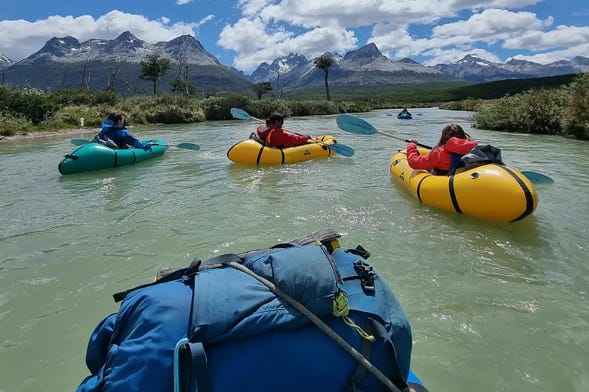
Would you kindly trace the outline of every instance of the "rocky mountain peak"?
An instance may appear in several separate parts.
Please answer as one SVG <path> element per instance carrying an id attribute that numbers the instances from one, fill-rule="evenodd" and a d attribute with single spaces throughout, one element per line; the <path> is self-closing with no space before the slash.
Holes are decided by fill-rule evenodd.
<path id="1" fill-rule="evenodd" d="M 258 66 L 258 68 L 251 74 L 251 79 L 256 82 L 268 81 L 272 79 L 276 79 L 279 75 L 285 74 L 298 67 L 307 65 L 309 61 L 306 57 L 295 53 L 290 53 L 286 56 L 279 57 L 273 60 L 271 64 L 264 62 Z"/>
<path id="2" fill-rule="evenodd" d="M 204 48 L 200 42 L 190 35 L 186 34 L 178 37 L 167 42 L 165 44 L 166 47 L 172 47 L 183 48 L 189 50 L 193 50 L 204 51 Z"/>
<path id="3" fill-rule="evenodd" d="M 308 60 L 303 56 L 295 53 L 291 53 L 284 57 L 278 58 L 273 61 L 272 65 L 279 67 L 283 71 L 287 71 L 291 69 L 300 65 L 308 63 Z"/>
<path id="4" fill-rule="evenodd" d="M 46 42 L 46 44 L 36 53 L 40 55 L 43 54 L 58 57 L 63 57 L 67 56 L 71 54 L 73 50 L 80 49 L 81 45 L 79 41 L 75 38 L 70 36 L 64 37 L 55 37 Z"/>
<path id="5" fill-rule="evenodd" d="M 419 65 L 420 63 L 410 58 L 404 58 L 400 60 L 398 60 L 399 63 L 408 64 Z"/>
<path id="6" fill-rule="evenodd" d="M 182 63 L 186 63 L 202 65 L 222 65 L 217 58 L 205 50 L 201 43 L 192 36 L 190 35 L 183 35 L 167 42 L 160 42 L 154 45 L 154 48 L 161 56 L 170 58 L 175 61 Z"/>
<path id="7" fill-rule="evenodd" d="M 589 72 L 589 58 L 580 56 L 576 56 L 569 62 L 572 64 L 578 66 L 581 71 L 584 72 Z"/>
<path id="8" fill-rule="evenodd" d="M 487 66 L 492 64 L 491 62 L 482 58 L 475 54 L 468 54 L 463 58 L 455 63 L 456 64 L 465 64 L 483 66 Z"/>
<path id="9" fill-rule="evenodd" d="M 136 37 L 128 31 L 126 31 L 113 40 L 108 41 L 104 47 L 105 52 L 108 53 L 118 54 L 120 55 L 133 53 L 139 50 L 142 50 L 146 48 L 146 43 Z"/>
<path id="10" fill-rule="evenodd" d="M 0 53 L 0 69 L 6 68 L 7 67 L 13 64 L 13 61 L 4 55 L 5 54 Z"/>
<path id="11" fill-rule="evenodd" d="M 343 60 L 349 62 L 360 61 L 364 63 L 370 62 L 382 57 L 385 57 L 374 43 L 370 43 L 354 51 L 350 51 L 344 55 Z"/>

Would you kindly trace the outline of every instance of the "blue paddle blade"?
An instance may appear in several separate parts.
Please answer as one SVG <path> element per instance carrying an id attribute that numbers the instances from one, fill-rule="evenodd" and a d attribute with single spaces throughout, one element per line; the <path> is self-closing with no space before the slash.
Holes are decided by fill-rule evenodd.
<path id="1" fill-rule="evenodd" d="M 249 120 L 252 118 L 251 117 L 248 113 L 241 109 L 237 108 L 231 108 L 230 111 L 231 114 L 234 118 L 242 120 Z"/>
<path id="2" fill-rule="evenodd" d="M 345 114 L 341 114 L 336 117 L 336 122 L 339 128 L 345 131 L 358 134 L 367 135 L 372 135 L 377 133 L 377 130 L 369 123 L 357 117 L 351 115 Z"/>
<path id="3" fill-rule="evenodd" d="M 328 144 L 329 148 L 338 154 L 346 157 L 350 157 L 354 155 L 355 152 L 354 149 L 346 145 L 335 143 L 337 144 Z"/>
<path id="4" fill-rule="evenodd" d="M 532 183 L 536 184 L 549 183 L 553 183 L 554 181 L 553 179 L 548 176 L 545 175 L 537 172 L 531 171 L 521 171 L 521 173 L 529 179 Z"/>
<path id="5" fill-rule="evenodd" d="M 196 150 L 195 151 L 200 149 L 200 146 L 196 144 L 192 143 L 180 143 L 176 145 L 176 147 L 185 149 L 194 150 Z"/>
<path id="6" fill-rule="evenodd" d="M 79 146 L 90 143 L 91 142 L 90 140 L 80 139 L 73 139 L 72 138 L 71 143 L 77 146 Z"/>

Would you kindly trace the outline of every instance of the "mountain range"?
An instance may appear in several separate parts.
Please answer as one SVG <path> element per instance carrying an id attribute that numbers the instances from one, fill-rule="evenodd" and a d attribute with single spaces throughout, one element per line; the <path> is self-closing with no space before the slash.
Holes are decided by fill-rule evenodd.
<path id="1" fill-rule="evenodd" d="M 38 51 L 16 63 L 0 53 L 0 82 L 19 88 L 31 87 L 46 90 L 83 87 L 95 90 L 108 88 L 122 95 L 149 94 L 152 90 L 151 82 L 139 79 L 141 71 L 140 63 L 151 53 L 172 60 L 173 67 L 160 81 L 160 89 L 166 91 L 174 78 L 182 78 L 194 84 L 202 95 L 250 91 L 252 83 L 271 81 L 274 91 L 310 89 L 321 89 L 324 85 L 324 72 L 314 66 L 313 61 L 294 53 L 276 59 L 270 64 L 263 62 L 250 76 L 223 64 L 190 35 L 183 35 L 172 40 L 150 44 L 139 39 L 129 32 L 125 32 L 113 40 L 92 39 L 82 42 L 73 37 L 53 37 Z M 414 83 L 439 82 L 462 80 L 476 83 L 506 79 L 522 79 L 585 72 L 589 72 L 589 58 L 577 57 L 569 61 L 559 61 L 544 65 L 527 61 L 513 60 L 503 63 L 493 63 L 473 55 L 468 55 L 455 63 L 426 66 L 408 58 L 397 61 L 392 60 L 382 54 L 375 44 L 371 43 L 342 55 L 331 53 L 334 63 L 329 69 L 329 86 L 364 87 Z"/>

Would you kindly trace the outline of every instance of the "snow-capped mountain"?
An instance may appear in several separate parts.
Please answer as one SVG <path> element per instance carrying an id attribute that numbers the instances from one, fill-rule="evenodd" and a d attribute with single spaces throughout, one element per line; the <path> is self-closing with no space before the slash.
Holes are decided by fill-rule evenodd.
<path id="1" fill-rule="evenodd" d="M 127 31 L 123 33 L 113 40 L 106 40 L 92 39 L 81 43 L 75 38 L 70 36 L 61 38 L 55 37 L 51 39 L 37 52 L 18 63 L 19 65 L 44 62 L 71 63 L 93 61 L 138 63 L 145 60 L 149 54 L 157 54 L 162 57 L 169 58 L 175 61 L 188 64 L 209 65 L 222 65 L 215 57 L 205 50 L 201 44 L 192 36 L 184 35 L 167 42 L 159 42 L 155 44 L 146 43 Z"/>
<path id="2" fill-rule="evenodd" d="M 503 63 L 495 63 L 481 58 L 475 55 L 468 55 L 458 61 L 450 64 L 438 64 L 433 67 L 443 73 L 462 79 L 474 82 L 483 82 L 508 79 L 534 78 L 576 73 L 589 71 L 589 58 L 577 57 L 570 61 L 559 61 L 544 65 L 533 62 L 513 59 Z"/>
<path id="3" fill-rule="evenodd" d="M 343 56 L 328 53 L 334 60 L 334 64 L 328 69 L 330 85 L 353 86 L 388 85 L 399 83 L 418 83 L 454 79 L 433 68 L 425 66 L 410 59 L 404 59 L 400 61 L 394 61 L 383 55 L 373 42 L 356 50 L 348 52 Z M 286 58 L 279 58 L 273 61 L 271 65 L 264 63 L 260 65 L 252 75 L 254 81 L 271 81 L 274 88 L 281 88 L 286 87 L 293 89 L 310 87 L 314 88 L 320 86 L 324 83 L 324 72 L 315 67 L 314 62 L 303 57 L 291 54 Z M 279 66 L 285 63 L 289 66 Z"/>
<path id="4" fill-rule="evenodd" d="M 383 55 L 373 42 L 354 51 L 351 51 L 345 54 L 342 60 L 338 65 L 343 69 L 350 71 L 359 71 L 364 72 L 368 71 L 395 72 L 405 72 L 407 71 L 428 74 L 439 74 L 440 72 L 434 69 L 422 65 L 410 59 L 405 59 L 401 61 L 394 61 Z"/>
<path id="5" fill-rule="evenodd" d="M 13 63 L 13 61 L 1 53 L 0 54 L 0 70 L 9 66 Z"/>
<path id="6" fill-rule="evenodd" d="M 153 53 L 171 60 L 172 69 L 160 79 L 160 84 L 163 91 L 169 90 L 171 80 L 176 77 L 186 78 L 202 92 L 229 92 L 242 91 L 248 88 L 249 82 L 245 76 L 222 64 L 211 54 L 192 36 L 184 35 L 171 40 L 151 44 L 139 39 L 129 32 L 124 32 L 113 40 L 91 39 L 80 43 L 75 37 L 53 37 L 37 52 L 3 70 L 4 81 L 18 88 L 27 87 L 35 87 L 45 90 L 75 88 L 112 89 L 121 94 L 142 94 L 151 91 L 149 83 L 138 79 L 141 71 L 140 63 Z"/>
<path id="7" fill-rule="evenodd" d="M 265 62 L 261 63 L 251 75 L 249 79 L 255 83 L 259 82 L 268 81 L 274 79 L 279 79 L 280 75 L 284 75 L 293 69 L 309 63 L 308 59 L 301 55 L 292 53 L 287 56 L 277 58 L 270 64 Z"/>
<path id="8" fill-rule="evenodd" d="M 314 62 L 295 52 L 275 59 L 270 64 L 263 62 L 250 76 L 223 64 L 203 47 L 193 36 L 183 35 L 172 40 L 151 44 L 139 39 L 129 32 L 124 32 L 113 40 L 93 39 L 82 42 L 73 37 L 53 37 L 39 51 L 15 63 L 0 54 L 0 68 L 2 72 L 2 81 L 17 88 L 32 87 L 47 90 L 70 88 L 111 89 L 124 94 L 134 94 L 149 93 L 151 87 L 148 82 L 139 80 L 140 65 L 151 53 L 170 59 L 173 67 L 160 81 L 163 90 L 169 89 L 169 82 L 176 77 L 188 78 L 203 94 L 211 92 L 242 92 L 251 90 L 251 83 L 271 81 L 275 91 L 323 88 L 325 73 L 315 66 Z M 328 53 L 335 61 L 328 70 L 330 86 L 359 87 L 383 86 L 399 84 L 435 82 L 454 80 L 465 80 L 477 83 L 505 79 L 532 78 L 584 72 L 589 72 L 589 58 L 576 57 L 570 61 L 560 61 L 545 65 L 527 61 L 513 59 L 504 63 L 492 63 L 473 54 L 451 64 L 439 64 L 432 67 L 423 65 L 409 58 L 396 61 L 385 56 L 373 42 L 346 54 Z"/>

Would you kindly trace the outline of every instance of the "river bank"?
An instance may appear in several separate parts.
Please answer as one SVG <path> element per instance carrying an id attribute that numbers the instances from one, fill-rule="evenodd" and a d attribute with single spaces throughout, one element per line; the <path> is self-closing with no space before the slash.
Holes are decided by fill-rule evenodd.
<path id="1" fill-rule="evenodd" d="M 43 131 L 33 132 L 25 134 L 6 136 L 0 135 L 0 143 L 14 141 L 18 140 L 31 139 L 46 138 L 59 136 L 70 135 L 93 134 L 99 133 L 100 129 L 96 128 L 88 129 L 90 128 L 78 128 L 76 129 L 65 129 L 57 131 Z"/>

